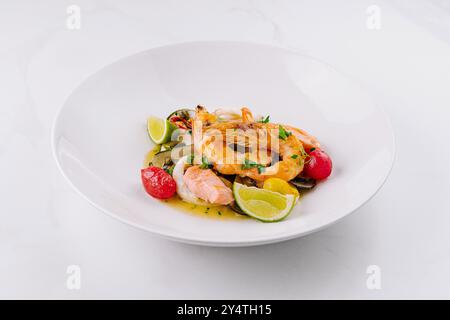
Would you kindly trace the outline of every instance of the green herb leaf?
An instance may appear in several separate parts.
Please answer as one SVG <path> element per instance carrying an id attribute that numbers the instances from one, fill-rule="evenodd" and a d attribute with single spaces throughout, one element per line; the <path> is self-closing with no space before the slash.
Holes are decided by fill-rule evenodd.
<path id="1" fill-rule="evenodd" d="M 256 166 L 256 163 L 248 159 L 244 159 L 244 162 L 241 167 L 243 168 L 241 169 L 247 170 L 245 169 L 250 169 Z"/>
<path id="2" fill-rule="evenodd" d="M 310 152 L 312 152 L 317 149 L 313 147 L 313 148 L 310 149 Z"/>
<path id="3" fill-rule="evenodd" d="M 172 175 L 173 174 L 174 166 L 170 166 L 172 167 L 168 167 L 167 169 L 163 169 L 170 175 Z"/>
<path id="4" fill-rule="evenodd" d="M 245 159 L 244 162 L 245 163 L 241 166 L 243 170 L 249 170 L 247 169 L 257 168 L 259 173 L 260 173 L 264 172 L 265 168 L 262 164 L 259 164 L 255 162 L 248 159 Z"/>
<path id="5" fill-rule="evenodd" d="M 298 157 L 298 155 L 296 154 L 294 154 L 290 157 L 293 159 L 297 159 Z"/>
<path id="6" fill-rule="evenodd" d="M 302 146 L 300 149 L 300 154 L 303 159 L 305 159 L 309 156 L 308 154 Z"/>
<path id="7" fill-rule="evenodd" d="M 259 121 L 259 122 L 264 123 L 268 123 L 270 120 L 270 115 L 267 115 L 267 116 Z"/>
<path id="8" fill-rule="evenodd" d="M 212 167 L 212 165 L 204 155 L 202 158 L 202 164 L 200 165 L 200 169 L 208 169 Z"/>
<path id="9" fill-rule="evenodd" d="M 279 138 L 283 140 L 286 140 L 288 136 L 290 136 L 292 133 L 288 131 L 286 131 L 280 124 L 279 129 Z"/>

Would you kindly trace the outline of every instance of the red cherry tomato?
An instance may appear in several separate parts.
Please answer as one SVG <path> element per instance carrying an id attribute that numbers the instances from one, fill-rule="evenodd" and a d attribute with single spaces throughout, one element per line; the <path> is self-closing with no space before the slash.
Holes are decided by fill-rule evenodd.
<path id="1" fill-rule="evenodd" d="M 157 167 L 150 167 L 141 170 L 141 176 L 143 185 L 148 194 L 158 199 L 166 199 L 171 198 L 175 194 L 176 190 L 176 183 L 172 176 L 170 175 L 162 169 Z"/>
<path id="2" fill-rule="evenodd" d="M 304 170 L 305 175 L 312 178 L 316 180 L 321 180 L 327 178 L 331 174 L 332 170 L 332 162 L 330 157 L 323 151 L 319 149 L 316 149 L 309 153 L 309 157 L 307 157 L 305 165 Z"/>

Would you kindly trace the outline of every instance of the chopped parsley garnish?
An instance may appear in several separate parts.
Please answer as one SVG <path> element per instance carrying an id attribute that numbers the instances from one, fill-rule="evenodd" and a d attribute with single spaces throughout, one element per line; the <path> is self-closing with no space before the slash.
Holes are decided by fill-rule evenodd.
<path id="1" fill-rule="evenodd" d="M 297 159 L 298 157 L 298 155 L 296 154 L 294 154 L 290 157 L 293 159 Z"/>
<path id="2" fill-rule="evenodd" d="M 172 167 L 169 167 L 163 170 L 165 171 L 170 175 L 172 175 L 173 174 L 174 166 L 170 166 Z"/>
<path id="3" fill-rule="evenodd" d="M 259 122 L 264 123 L 268 123 L 270 120 L 270 115 L 267 115 L 267 116 L 259 121 Z"/>
<path id="4" fill-rule="evenodd" d="M 300 164 L 304 163 L 307 163 L 309 159 L 309 155 L 308 154 L 302 146 L 299 151 L 300 153 L 300 157 L 299 162 Z M 305 161 L 306 159 L 306 162 Z"/>
<path id="5" fill-rule="evenodd" d="M 290 136 L 292 133 L 288 131 L 286 131 L 280 124 L 279 129 L 279 138 L 283 140 L 286 140 L 288 136 Z"/>
<path id="6" fill-rule="evenodd" d="M 303 159 L 305 159 L 309 156 L 308 154 L 302 146 L 300 149 L 300 152 Z"/>
<path id="7" fill-rule="evenodd" d="M 317 149 L 313 147 L 313 148 L 310 149 L 310 152 L 312 152 Z"/>
<path id="8" fill-rule="evenodd" d="M 245 159 L 243 164 L 242 165 L 242 169 L 244 169 L 244 170 L 253 168 L 257 166 L 257 163 L 248 159 Z"/>
<path id="9" fill-rule="evenodd" d="M 245 159 L 244 162 L 244 164 L 242 164 L 242 169 L 245 170 L 251 169 L 253 168 L 257 168 L 259 173 L 260 173 L 264 172 L 265 168 L 262 164 L 259 164 L 255 162 L 248 159 Z"/>
<path id="10" fill-rule="evenodd" d="M 202 159 L 202 164 L 200 165 L 200 169 L 208 169 L 212 167 L 212 166 L 211 162 L 210 164 L 207 158 L 203 156 Z"/>

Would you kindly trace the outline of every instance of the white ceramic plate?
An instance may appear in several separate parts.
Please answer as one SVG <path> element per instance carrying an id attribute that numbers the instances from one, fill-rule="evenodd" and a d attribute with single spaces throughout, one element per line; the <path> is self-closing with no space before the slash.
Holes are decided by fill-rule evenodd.
<path id="1" fill-rule="evenodd" d="M 394 158 L 394 143 L 393 134 L 388 118 L 373 102 L 362 88 L 329 66 L 314 59 L 292 51 L 270 46 L 230 42 L 197 42 L 166 46 L 146 51 L 121 60 L 96 73 L 75 90 L 64 105 L 56 119 L 53 132 L 53 145 L 55 157 L 62 172 L 75 189 L 98 208 L 122 221 L 142 229 L 173 239 L 196 244 L 224 246 L 245 246 L 275 242 L 302 236 L 327 226 L 349 214 L 371 198 L 382 185 L 389 174 Z M 297 205 L 287 219 L 278 223 L 263 223 L 253 220 L 219 220 L 197 217 L 167 206 L 149 197 L 141 187 L 140 172 L 145 154 L 151 147 L 144 123 L 149 115 L 164 117 L 177 108 L 183 106 L 193 107 L 201 103 L 209 108 L 249 106 L 256 114 L 271 114 L 271 121 L 289 124 L 303 128 L 318 137 L 334 162 L 334 174 L 325 182 L 320 184 Z"/>

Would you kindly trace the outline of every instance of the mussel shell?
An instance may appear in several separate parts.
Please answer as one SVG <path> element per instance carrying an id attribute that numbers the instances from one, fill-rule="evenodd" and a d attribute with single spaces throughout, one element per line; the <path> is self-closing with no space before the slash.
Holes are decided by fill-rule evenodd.
<path id="1" fill-rule="evenodd" d="M 229 204 L 230 209 L 231 209 L 237 213 L 243 215 L 247 215 L 246 213 L 242 211 L 236 203 L 234 200 L 231 204 Z"/>
<path id="2" fill-rule="evenodd" d="M 183 109 L 179 109 L 171 113 L 167 118 L 169 121 L 171 117 L 176 116 L 182 119 L 187 120 L 194 118 L 195 114 L 195 110 L 186 108 L 181 108 Z"/>
<path id="3" fill-rule="evenodd" d="M 161 168 L 162 168 L 166 165 L 168 165 L 172 163 L 171 152 L 170 150 L 166 150 L 168 151 L 163 151 L 156 154 L 155 155 L 152 159 L 150 164 L 151 166 L 155 166 Z"/>
<path id="4" fill-rule="evenodd" d="M 310 189 L 314 188 L 316 184 L 316 180 L 309 178 L 298 177 L 288 182 L 290 183 L 296 187 L 298 189 Z"/>
<path id="5" fill-rule="evenodd" d="M 256 181 L 248 177 L 244 176 L 242 177 L 238 175 L 236 175 L 235 180 L 236 183 L 243 184 L 243 185 L 252 187 L 256 186 Z"/>

